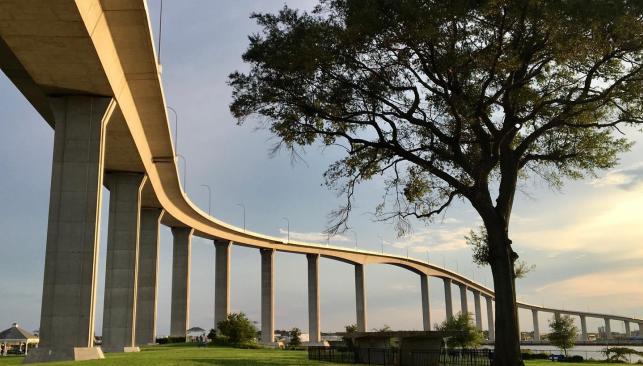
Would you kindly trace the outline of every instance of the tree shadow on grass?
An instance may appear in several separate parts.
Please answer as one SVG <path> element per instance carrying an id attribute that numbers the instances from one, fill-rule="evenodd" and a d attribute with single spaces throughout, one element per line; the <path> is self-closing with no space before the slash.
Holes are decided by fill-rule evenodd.
<path id="1" fill-rule="evenodd" d="M 273 366 L 277 365 L 296 366 L 316 366 L 319 364 L 305 363 L 296 363 L 298 362 L 290 363 L 291 362 L 285 363 L 283 359 L 273 360 L 272 361 L 268 360 L 255 360 L 233 359 L 189 359 L 185 360 L 198 364 L 218 366 Z"/>

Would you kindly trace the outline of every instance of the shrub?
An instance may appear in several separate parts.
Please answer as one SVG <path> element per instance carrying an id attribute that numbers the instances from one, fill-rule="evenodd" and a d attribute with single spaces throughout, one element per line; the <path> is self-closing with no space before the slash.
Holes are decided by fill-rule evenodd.
<path id="1" fill-rule="evenodd" d="M 292 348 L 295 348 L 301 345 L 301 331 L 299 328 L 295 327 L 289 332 L 290 340 L 288 345 Z"/>
<path id="2" fill-rule="evenodd" d="M 584 358 L 582 356 L 576 355 L 572 355 L 574 356 L 565 357 L 564 362 L 575 363 L 577 363 L 584 362 Z"/>
<path id="3" fill-rule="evenodd" d="M 482 332 L 474 325 L 472 318 L 471 313 L 458 313 L 455 317 L 450 317 L 442 323 L 436 327 L 438 331 L 447 332 L 457 332 L 457 335 L 448 338 L 447 343 L 450 348 L 458 347 L 465 348 L 475 348 L 479 346 L 483 339 Z"/>
<path id="4" fill-rule="evenodd" d="M 220 334 L 225 337 L 230 344 L 237 346 L 252 342 L 255 338 L 257 331 L 253 324 L 251 323 L 243 312 L 232 313 L 227 316 L 226 320 L 220 321 L 217 325 Z"/>

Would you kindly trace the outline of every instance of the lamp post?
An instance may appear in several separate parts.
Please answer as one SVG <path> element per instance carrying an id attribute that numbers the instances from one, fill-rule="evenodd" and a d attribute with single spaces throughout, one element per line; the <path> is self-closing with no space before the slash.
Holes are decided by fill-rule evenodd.
<path id="1" fill-rule="evenodd" d="M 377 235 L 377 236 L 381 241 L 381 251 L 383 255 L 384 252 L 384 240 L 382 236 L 381 235 Z"/>
<path id="2" fill-rule="evenodd" d="M 238 203 L 237 206 L 240 206 L 242 208 L 243 218 L 243 225 L 244 233 L 246 230 L 246 212 L 245 205 L 241 203 Z"/>
<path id="3" fill-rule="evenodd" d="M 283 217 L 281 218 L 287 222 L 287 243 L 289 243 L 290 237 L 290 226 L 289 219 L 287 217 Z"/>
<path id="4" fill-rule="evenodd" d="M 355 249 L 357 249 L 358 245 L 357 246 L 358 241 L 358 237 L 357 233 L 353 230 L 349 230 L 354 234 L 355 240 Z"/>
<path id="5" fill-rule="evenodd" d="M 185 189 L 183 190 L 187 191 L 186 174 L 187 176 L 187 165 L 185 157 L 180 154 L 177 154 L 177 158 L 182 160 L 183 162 L 183 185 Z"/>
<path id="6" fill-rule="evenodd" d="M 208 215 L 212 216 L 211 215 L 211 205 L 212 195 L 210 186 L 206 184 L 201 184 L 201 186 L 207 188 L 208 192 Z"/>
<path id="7" fill-rule="evenodd" d="M 174 141 L 175 153 L 178 152 L 178 114 L 175 109 L 170 106 L 167 106 L 167 109 L 174 113 L 175 119 L 175 128 Z M 159 58 L 160 56 L 160 51 L 159 53 Z"/>

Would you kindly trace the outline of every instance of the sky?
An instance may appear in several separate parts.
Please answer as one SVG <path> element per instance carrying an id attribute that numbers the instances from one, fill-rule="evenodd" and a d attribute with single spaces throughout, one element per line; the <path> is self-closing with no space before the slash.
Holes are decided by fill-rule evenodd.
<path id="1" fill-rule="evenodd" d="M 244 225 L 240 203 L 246 206 L 246 225 L 251 231 L 286 237 L 288 218 L 291 238 L 323 242 L 328 213 L 343 202 L 323 185 L 323 173 L 339 152 L 317 146 L 307 148 L 302 162 L 293 163 L 287 152 L 270 157 L 269 151 L 277 140 L 252 120 L 239 127 L 228 111 L 232 91 L 226 83 L 229 72 L 247 69 L 240 58 L 248 43 L 247 35 L 259 30 L 249 15 L 256 11 L 276 11 L 284 5 L 283 1 L 261 0 L 214 1 L 192 0 L 164 2 L 161 50 L 162 76 L 167 103 L 178 112 L 178 152 L 185 157 L 186 191 L 191 200 L 207 212 L 208 202 L 207 184 L 212 188 L 212 212 L 215 217 L 238 226 Z M 630 152 L 622 155 L 619 166 L 596 177 L 567 183 L 561 191 L 553 190 L 537 180 L 525 181 L 516 199 L 510 234 L 518 254 L 535 269 L 517 283 L 518 299 L 533 304 L 586 311 L 612 313 L 643 318 L 643 224 L 643 133 L 626 129 L 627 136 L 637 142 Z M 5 76 L 0 73 L 0 330 L 16 322 L 28 330 L 38 329 L 42 288 L 53 140 L 53 132 Z M 391 224 L 372 221 L 372 213 L 382 194 L 382 182 L 376 181 L 358 187 L 356 205 L 349 223 L 353 230 L 332 239 L 334 244 L 412 256 L 455 271 L 490 286 L 490 270 L 472 264 L 470 249 L 465 246 L 464 235 L 481 222 L 470 206 L 459 201 L 433 224 L 415 223 L 411 235 L 398 239 Z M 394 266 L 371 265 L 366 267 L 368 328 L 420 329 L 422 325 L 419 276 Z M 307 332 L 306 259 L 303 255 L 277 253 L 275 257 L 275 325 L 277 329 L 300 328 Z M 353 268 L 349 264 L 320 259 L 321 331 L 341 331 L 345 325 L 356 322 Z M 213 327 L 214 298 L 214 247 L 210 240 L 193 238 L 190 326 Z M 231 264 L 231 311 L 244 311 L 252 321 L 260 321 L 260 256 L 258 250 L 233 246 Z M 158 304 L 158 335 L 169 333 L 171 266 L 171 233 L 168 227 L 161 227 Z M 96 333 L 101 335 L 109 191 L 104 190 L 99 266 Z M 432 323 L 444 320 L 444 293 L 441 280 L 433 278 L 429 280 Z M 159 0 L 148 2 L 153 30 L 158 37 Z M 531 313 L 520 311 L 520 326 L 523 331 L 531 330 Z M 292 8 L 311 9 L 313 0 L 285 1 Z M 602 325 L 602 320 L 587 319 L 590 332 Z M 459 292 L 453 291 L 455 311 L 459 310 Z M 540 313 L 541 329 L 551 315 Z M 623 323 L 614 323 L 611 330 L 623 332 Z"/>

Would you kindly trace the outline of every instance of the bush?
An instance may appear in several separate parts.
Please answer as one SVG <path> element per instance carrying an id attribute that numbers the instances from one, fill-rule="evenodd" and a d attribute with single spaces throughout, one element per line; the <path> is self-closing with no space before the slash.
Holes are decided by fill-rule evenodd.
<path id="1" fill-rule="evenodd" d="M 301 331 L 299 328 L 295 327 L 289 332 L 290 340 L 288 346 L 292 348 L 295 348 L 301 345 Z"/>
<path id="2" fill-rule="evenodd" d="M 155 339 L 156 343 L 161 345 L 164 344 L 170 344 L 183 343 L 187 342 L 185 337 L 163 337 L 161 338 L 157 338 Z"/>
<path id="3" fill-rule="evenodd" d="M 449 348 L 477 348 L 481 343 L 483 339 L 482 332 L 474 325 L 472 318 L 471 313 L 460 313 L 453 317 L 450 317 L 441 324 L 437 325 L 436 330 L 444 332 L 457 332 L 457 335 L 448 338 L 447 341 Z"/>
<path id="4" fill-rule="evenodd" d="M 534 359 L 544 360 L 549 359 L 549 355 L 548 355 L 544 353 L 532 353 L 532 352 L 528 350 L 522 353 L 522 359 L 525 360 L 536 360 Z"/>
<path id="5" fill-rule="evenodd" d="M 237 346 L 239 346 L 253 342 L 257 331 L 253 324 L 251 323 L 243 312 L 233 313 L 228 315 L 226 319 L 217 324 L 217 328 L 220 334 L 225 337 L 230 344 Z"/>
<path id="6" fill-rule="evenodd" d="M 563 362 L 576 363 L 584 362 L 584 358 L 582 356 L 576 355 L 572 355 L 574 356 L 565 357 L 565 360 L 564 358 Z"/>

